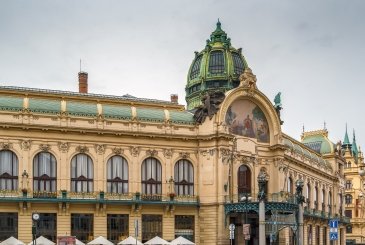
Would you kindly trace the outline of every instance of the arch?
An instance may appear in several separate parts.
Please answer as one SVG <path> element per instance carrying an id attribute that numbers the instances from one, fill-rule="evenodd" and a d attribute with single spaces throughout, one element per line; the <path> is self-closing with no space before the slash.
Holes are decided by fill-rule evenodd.
<path id="1" fill-rule="evenodd" d="M 94 177 L 93 162 L 90 156 L 86 154 L 82 153 L 79 153 L 74 156 L 71 161 L 71 191 L 76 192 L 93 192 L 93 179 Z"/>
<path id="2" fill-rule="evenodd" d="M 128 183 L 129 178 L 128 169 L 128 164 L 127 160 L 123 157 L 119 155 L 115 155 L 111 157 L 110 157 L 107 162 L 107 192 L 112 193 L 128 193 L 129 186 Z"/>
<path id="3" fill-rule="evenodd" d="M 12 151 L 8 150 L 1 150 L 0 153 L 0 189 L 3 190 L 17 190 L 18 188 L 18 173 L 19 163 L 17 155 Z"/>
<path id="4" fill-rule="evenodd" d="M 161 164 L 159 160 L 153 157 L 147 157 L 142 163 L 141 171 L 142 193 L 145 194 L 161 194 L 162 192 L 162 168 Z"/>
<path id="5" fill-rule="evenodd" d="M 185 159 L 181 159 L 175 163 L 174 170 L 174 175 L 175 193 L 178 195 L 194 195 L 194 170 L 193 165 L 189 160 Z"/>
<path id="6" fill-rule="evenodd" d="M 237 181 L 238 191 L 237 191 L 239 196 L 246 193 L 251 193 L 251 181 L 252 177 L 251 175 L 251 171 L 247 165 L 243 164 L 238 168 L 237 173 Z"/>
<path id="7" fill-rule="evenodd" d="M 33 191 L 43 191 L 56 192 L 57 186 L 57 162 L 55 157 L 52 153 L 48 152 L 39 152 L 34 156 L 33 161 Z"/>
<path id="8" fill-rule="evenodd" d="M 257 89 L 250 89 L 240 86 L 237 88 L 226 92 L 226 97 L 224 101 L 220 107 L 220 110 L 216 118 L 216 123 L 226 125 L 226 117 L 229 107 L 237 100 L 248 100 L 257 105 L 261 110 L 267 121 L 268 128 L 269 140 L 267 143 L 270 143 L 270 145 L 281 144 L 282 139 L 280 121 L 278 116 L 272 104 L 268 98 L 261 92 Z M 227 131 L 227 127 L 222 127 L 222 131 L 223 130 Z"/>

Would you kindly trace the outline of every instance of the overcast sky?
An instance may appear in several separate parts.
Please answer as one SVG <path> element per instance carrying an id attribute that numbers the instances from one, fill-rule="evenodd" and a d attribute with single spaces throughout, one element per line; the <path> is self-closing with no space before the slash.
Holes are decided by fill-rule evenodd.
<path id="1" fill-rule="evenodd" d="M 89 72 L 89 92 L 116 95 L 130 94 L 139 97 L 169 100 L 170 93 L 178 93 L 180 104 L 185 104 L 185 84 L 188 70 L 194 56 L 194 51 L 201 51 L 205 45 L 205 41 L 214 29 L 218 18 L 236 48 L 242 47 L 245 58 L 257 77 L 257 86 L 272 100 L 277 92 L 282 92 L 284 132 L 299 140 L 303 125 L 306 130 L 323 129 L 325 120 L 331 141 L 343 140 L 346 121 L 352 141 L 352 128 L 356 130 L 358 145 L 365 144 L 364 86 L 365 28 L 365 1 L 361 0 L 263 1 L 258 0 L 212 1 L 183 0 L 179 1 L 166 0 L 142 1 L 30 1 L 0 0 L 0 84 L 5 85 L 78 91 L 77 75 L 81 57 L 83 70 Z"/>

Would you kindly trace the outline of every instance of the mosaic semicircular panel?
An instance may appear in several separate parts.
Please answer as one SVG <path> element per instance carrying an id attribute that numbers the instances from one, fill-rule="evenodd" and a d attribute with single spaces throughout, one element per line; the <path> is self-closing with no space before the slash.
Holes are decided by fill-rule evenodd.
<path id="1" fill-rule="evenodd" d="M 225 117 L 225 121 L 230 133 L 243 136 L 257 139 L 258 142 L 268 143 L 270 139 L 269 128 L 267 120 L 261 108 L 254 103 L 248 100 L 241 99 L 235 101 L 230 105 L 228 109 Z"/>

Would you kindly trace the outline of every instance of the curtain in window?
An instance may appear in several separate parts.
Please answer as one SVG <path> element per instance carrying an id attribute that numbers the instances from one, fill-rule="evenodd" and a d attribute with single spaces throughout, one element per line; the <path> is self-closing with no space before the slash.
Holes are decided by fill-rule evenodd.
<path id="1" fill-rule="evenodd" d="M 145 159 L 142 164 L 141 174 L 142 176 L 142 193 L 145 194 L 161 194 L 162 190 L 162 170 L 161 163 L 155 158 L 150 157 L 150 158 Z"/>
<path id="2" fill-rule="evenodd" d="M 93 190 L 93 163 L 91 159 L 88 155 L 84 154 L 79 154 L 75 156 L 74 156 L 71 162 L 71 187 L 72 191 L 77 192 L 92 192 Z"/>
<path id="3" fill-rule="evenodd" d="M 56 190 L 56 160 L 54 156 L 50 153 L 46 152 L 41 152 L 36 155 L 33 160 L 33 172 L 34 176 L 33 189 L 36 191 L 50 191 L 55 192 Z"/>
<path id="4" fill-rule="evenodd" d="M 0 189 L 3 190 L 14 190 L 18 189 L 18 159 L 16 155 L 11 151 L 5 150 L 1 151 L 0 152 Z"/>
<path id="5" fill-rule="evenodd" d="M 108 192 L 119 193 L 128 193 L 128 164 L 125 158 L 124 158 L 120 156 L 113 156 L 108 160 L 107 165 L 107 190 Z"/>
<path id="6" fill-rule="evenodd" d="M 175 192 L 179 195 L 194 195 L 194 173 L 193 166 L 191 162 L 185 159 L 181 159 L 183 160 L 180 160 L 175 164 L 174 171 Z"/>

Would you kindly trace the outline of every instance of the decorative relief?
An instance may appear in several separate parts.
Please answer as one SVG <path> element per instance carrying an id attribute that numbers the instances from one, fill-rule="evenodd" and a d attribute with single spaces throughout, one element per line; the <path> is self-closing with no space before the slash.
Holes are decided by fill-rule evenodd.
<path id="1" fill-rule="evenodd" d="M 115 155 L 119 155 L 123 154 L 124 150 L 122 148 L 118 147 L 114 147 L 113 150 L 112 150 Z"/>
<path id="2" fill-rule="evenodd" d="M 40 150 L 44 152 L 48 152 L 50 149 L 51 148 L 49 144 L 40 144 L 39 147 Z"/>
<path id="3" fill-rule="evenodd" d="M 12 148 L 12 143 L 0 143 L 0 150 L 8 150 Z"/>
<path id="4" fill-rule="evenodd" d="M 230 155 L 230 151 L 231 153 L 230 149 L 226 148 L 220 148 L 219 150 L 220 154 L 219 157 L 222 158 L 223 158 Z"/>
<path id="5" fill-rule="evenodd" d="M 69 148 L 69 144 L 66 142 L 59 142 L 58 145 L 60 151 L 63 152 L 67 152 Z"/>
<path id="6" fill-rule="evenodd" d="M 138 147 L 132 147 L 134 146 L 130 147 L 130 154 L 135 157 L 139 155 L 140 151 L 140 148 Z"/>
<path id="7" fill-rule="evenodd" d="M 13 115 L 14 120 L 15 119 L 19 119 L 19 115 Z"/>
<path id="8" fill-rule="evenodd" d="M 29 140 L 21 140 L 20 143 L 21 149 L 24 150 L 29 150 L 31 146 L 31 141 Z"/>
<path id="9" fill-rule="evenodd" d="M 215 152 L 215 149 L 209 149 L 205 150 L 201 150 L 200 153 L 201 155 L 206 156 L 213 156 Z"/>
<path id="10" fill-rule="evenodd" d="M 158 152 L 157 150 L 153 149 L 148 149 L 150 150 L 146 150 L 146 153 L 147 155 L 152 157 L 157 156 Z"/>
<path id="11" fill-rule="evenodd" d="M 164 157 L 168 159 L 172 157 L 173 151 L 172 149 L 164 149 L 163 152 Z"/>
<path id="12" fill-rule="evenodd" d="M 104 154 L 106 149 L 106 146 L 103 144 L 99 144 L 95 145 L 96 152 L 99 154 Z"/>
<path id="13" fill-rule="evenodd" d="M 89 152 L 89 151 L 88 147 L 84 146 L 80 146 L 82 145 L 76 147 L 76 151 L 81 152 L 79 153 L 84 153 Z"/>
<path id="14" fill-rule="evenodd" d="M 186 152 L 180 152 L 179 155 L 181 158 L 185 159 L 190 157 L 190 153 Z"/>

